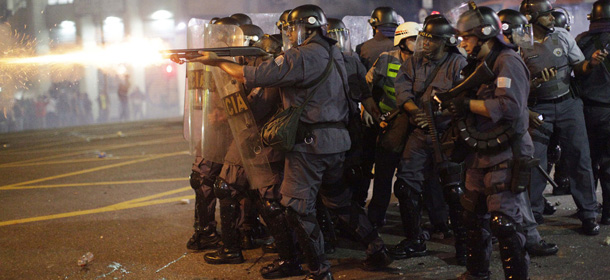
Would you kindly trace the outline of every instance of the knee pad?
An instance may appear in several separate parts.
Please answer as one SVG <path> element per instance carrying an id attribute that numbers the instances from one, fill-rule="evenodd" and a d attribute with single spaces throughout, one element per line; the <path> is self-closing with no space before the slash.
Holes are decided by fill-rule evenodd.
<path id="1" fill-rule="evenodd" d="M 465 226 L 470 229 L 477 228 L 479 225 L 479 221 L 477 216 L 474 212 L 468 211 L 464 211 L 463 214 L 463 221 Z"/>
<path id="2" fill-rule="evenodd" d="M 400 200 L 409 199 L 413 199 L 416 197 L 422 195 L 416 191 L 416 190 L 403 180 L 400 179 L 395 182 L 394 187 L 394 195 Z"/>
<path id="3" fill-rule="evenodd" d="M 491 230 L 494 235 L 500 239 L 510 237 L 519 232 L 521 228 L 520 225 L 515 222 L 513 218 L 504 214 L 500 212 L 491 212 L 491 220 L 490 224 Z"/>
<path id="4" fill-rule="evenodd" d="M 285 212 L 285 207 L 278 202 L 280 201 L 270 200 L 263 200 L 263 209 L 262 209 L 265 215 L 270 218 L 273 219 L 281 215 Z"/>
<path id="5" fill-rule="evenodd" d="M 201 176 L 201 174 L 193 170 L 189 177 L 190 186 L 195 190 L 199 189 L 202 185 L 203 183 L 203 179 Z"/>
<path id="6" fill-rule="evenodd" d="M 231 196 L 232 191 L 229 185 L 225 180 L 219 177 L 215 181 L 214 186 L 214 193 L 216 197 L 220 200 L 222 200 L 226 198 L 230 198 Z"/>

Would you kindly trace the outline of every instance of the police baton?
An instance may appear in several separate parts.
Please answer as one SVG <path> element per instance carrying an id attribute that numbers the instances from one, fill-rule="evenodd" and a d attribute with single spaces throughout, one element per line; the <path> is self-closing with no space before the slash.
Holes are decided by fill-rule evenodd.
<path id="1" fill-rule="evenodd" d="M 556 182 L 554 182 L 554 181 L 546 171 L 546 170 L 539 165 L 537 165 L 537 169 L 553 187 L 554 188 L 558 188 L 558 186 Z"/>

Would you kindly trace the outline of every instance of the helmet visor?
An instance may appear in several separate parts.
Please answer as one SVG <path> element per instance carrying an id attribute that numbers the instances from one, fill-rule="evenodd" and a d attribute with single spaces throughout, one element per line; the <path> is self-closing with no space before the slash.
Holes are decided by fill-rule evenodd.
<path id="1" fill-rule="evenodd" d="M 285 51 L 293 47 L 297 47 L 303 43 L 307 37 L 307 30 L 305 24 L 299 23 L 291 23 L 283 26 L 282 35 L 283 36 L 284 50 Z"/>
<path id="2" fill-rule="evenodd" d="M 532 49 L 533 47 L 534 42 L 533 35 L 533 29 L 531 24 L 525 24 L 527 25 L 517 27 L 512 29 L 512 36 L 513 44 L 514 44 L 524 49 Z"/>
<path id="3" fill-rule="evenodd" d="M 440 37 L 435 36 L 431 36 L 431 35 L 425 32 L 420 32 L 416 39 L 415 46 L 414 57 L 422 57 L 433 60 L 438 59 L 443 51 L 445 46 L 445 39 Z"/>
<path id="4" fill-rule="evenodd" d="M 328 37 L 337 41 L 336 45 L 340 48 L 342 52 L 351 52 L 352 50 L 351 45 L 350 34 L 348 29 L 340 28 L 338 29 L 331 29 L 327 31 L 327 37 Z"/>

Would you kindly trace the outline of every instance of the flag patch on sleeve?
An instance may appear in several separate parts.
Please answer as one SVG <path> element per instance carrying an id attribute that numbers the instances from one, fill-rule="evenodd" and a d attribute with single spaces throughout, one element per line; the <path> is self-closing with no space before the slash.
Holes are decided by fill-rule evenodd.
<path id="1" fill-rule="evenodd" d="M 500 88 L 511 88 L 511 79 L 506 77 L 498 77 L 497 80 L 497 87 Z"/>

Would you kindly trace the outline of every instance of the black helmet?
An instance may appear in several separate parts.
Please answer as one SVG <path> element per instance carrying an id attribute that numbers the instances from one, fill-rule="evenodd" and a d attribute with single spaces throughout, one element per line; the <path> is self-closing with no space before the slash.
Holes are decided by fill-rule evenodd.
<path id="1" fill-rule="evenodd" d="M 420 36 L 429 38 L 431 37 L 442 38 L 446 46 L 456 46 L 458 42 L 456 37 L 456 33 L 457 33 L 455 29 L 444 16 L 437 16 L 428 19 L 423 27 L 422 31 L 417 34 Z"/>
<path id="2" fill-rule="evenodd" d="M 240 25 L 240 27 L 244 35 L 244 37 L 249 44 L 250 45 L 254 44 L 256 42 L 261 39 L 264 35 L 264 31 L 259 27 L 255 25 L 251 24 L 246 24 L 244 25 Z"/>
<path id="3" fill-rule="evenodd" d="M 277 28 L 281 30 L 281 28 L 282 26 L 287 24 L 288 15 L 289 15 L 291 10 L 285 10 L 280 16 L 279 20 L 276 23 Z"/>
<path id="4" fill-rule="evenodd" d="M 239 25 L 252 24 L 252 21 L 250 17 L 245 14 L 241 13 L 235 13 L 230 16 L 231 18 L 236 19 L 239 23 Z"/>
<path id="5" fill-rule="evenodd" d="M 331 32 L 337 30 L 342 31 L 347 29 L 345 25 L 342 20 L 335 18 L 328 18 L 327 21 L 328 21 L 327 26 L 327 32 Z"/>
<path id="6" fill-rule="evenodd" d="M 213 24 L 224 25 L 234 25 L 238 26 L 240 25 L 238 21 L 236 19 L 229 17 L 224 17 L 219 19 L 218 19 L 213 22 Z"/>
<path id="7" fill-rule="evenodd" d="M 610 0 L 599 0 L 595 2 L 594 2 L 591 14 L 588 15 L 588 19 L 593 22 L 594 21 L 605 19 L 610 19 Z"/>
<path id="8" fill-rule="evenodd" d="M 551 13 L 555 19 L 555 26 L 558 27 L 567 29 L 569 31 L 571 28 L 571 22 L 569 17 L 569 13 L 564 9 L 560 7 L 554 9 Z"/>
<path id="9" fill-rule="evenodd" d="M 481 40 L 487 40 L 500 35 L 501 27 L 501 22 L 494 10 L 486 6 L 477 7 L 471 1 L 470 9 L 462 14 L 460 16 L 457 23 L 457 28 L 459 32 L 458 36 L 464 36 L 471 35 L 475 36 Z"/>
<path id="10" fill-rule="evenodd" d="M 260 40 L 256 42 L 253 46 L 258 47 L 262 49 L 266 52 L 274 55 L 278 55 L 281 52 L 282 48 L 282 36 L 281 34 L 277 34 L 271 35 L 265 34 Z"/>
<path id="11" fill-rule="evenodd" d="M 295 8 L 291 10 L 287 18 L 287 23 L 290 25 L 296 23 L 300 23 L 305 24 L 306 27 L 311 28 L 321 27 L 325 27 L 327 23 L 326 15 L 320 7 L 311 4 L 307 4 Z"/>
<path id="12" fill-rule="evenodd" d="M 504 9 L 497 14 L 502 24 L 502 33 L 506 35 L 512 34 L 512 30 L 526 25 L 529 23 L 527 19 L 524 15 L 519 12 L 515 10 L 509 9 Z"/>
<path id="13" fill-rule="evenodd" d="M 371 13 L 371 17 L 369 20 L 369 24 L 373 27 L 384 25 L 390 25 L 395 27 L 398 26 L 398 14 L 393 8 L 389 7 L 378 7 Z"/>
<path id="14" fill-rule="evenodd" d="M 539 16 L 545 15 L 551 13 L 553 10 L 552 4 L 547 0 L 523 0 L 520 6 L 519 12 L 526 16 L 530 23 L 535 23 Z"/>

